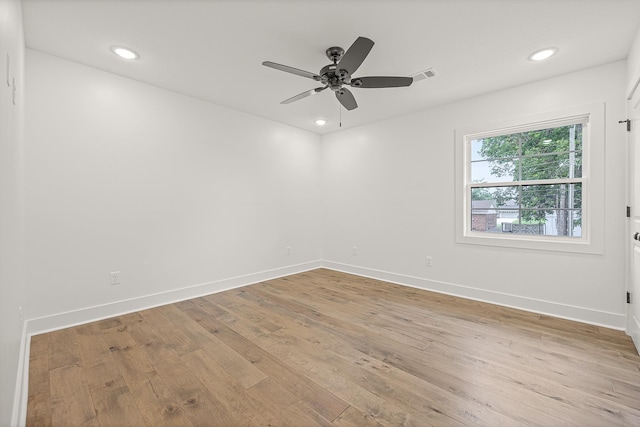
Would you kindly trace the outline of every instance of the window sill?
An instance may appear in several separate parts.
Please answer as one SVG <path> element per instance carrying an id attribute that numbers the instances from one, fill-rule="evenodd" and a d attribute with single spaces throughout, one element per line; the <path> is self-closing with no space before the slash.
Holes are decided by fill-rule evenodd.
<path id="1" fill-rule="evenodd" d="M 538 250 L 593 254 L 603 254 L 604 252 L 602 245 L 598 245 L 583 238 L 561 237 L 544 237 L 525 235 L 486 235 L 490 233 L 478 233 L 470 232 L 464 235 L 457 236 L 456 243 L 463 244 L 519 249 Z"/>

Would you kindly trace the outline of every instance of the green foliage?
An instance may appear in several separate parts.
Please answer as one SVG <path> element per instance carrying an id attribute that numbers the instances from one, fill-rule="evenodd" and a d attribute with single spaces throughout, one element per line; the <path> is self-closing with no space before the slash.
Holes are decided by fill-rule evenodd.
<path id="1" fill-rule="evenodd" d="M 472 188 L 472 200 L 491 200 L 495 199 L 495 197 L 493 193 L 486 188 L 479 187 L 481 188 Z"/>

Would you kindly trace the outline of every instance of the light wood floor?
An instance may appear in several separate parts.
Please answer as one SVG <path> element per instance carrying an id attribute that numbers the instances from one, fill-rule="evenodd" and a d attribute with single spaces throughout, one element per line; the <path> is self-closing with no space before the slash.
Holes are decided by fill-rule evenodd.
<path id="1" fill-rule="evenodd" d="M 160 426 L 164 425 L 223 426 L 249 425 L 422 426 L 430 425 L 515 426 L 519 425 L 640 426 L 640 358 L 625 333 L 437 294 L 322 269 L 238 289 L 32 337 L 27 425 Z"/>

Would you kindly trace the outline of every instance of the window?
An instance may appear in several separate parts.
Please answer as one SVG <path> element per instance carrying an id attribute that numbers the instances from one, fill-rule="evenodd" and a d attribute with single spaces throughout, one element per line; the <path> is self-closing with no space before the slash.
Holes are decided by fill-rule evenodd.
<path id="1" fill-rule="evenodd" d="M 560 124 L 545 124 L 543 129 L 517 131 L 499 135 L 477 135 L 467 138 L 467 147 L 470 151 L 468 168 L 470 176 L 468 191 L 471 202 L 466 204 L 472 219 L 468 224 L 471 231 L 498 233 L 535 234 L 539 235 L 581 237 L 582 164 L 583 129 L 587 126 L 587 118 L 579 118 Z"/>
<path id="2" fill-rule="evenodd" d="M 602 231 L 596 227 L 604 215 L 602 204 L 603 196 L 604 104 L 597 104 L 582 110 L 582 114 L 575 114 L 571 111 L 542 115 L 525 120 L 515 121 L 506 126 L 457 132 L 456 160 L 457 164 L 457 242 L 528 248 L 601 253 Z M 599 200 L 597 205 L 588 203 L 592 199 Z"/>

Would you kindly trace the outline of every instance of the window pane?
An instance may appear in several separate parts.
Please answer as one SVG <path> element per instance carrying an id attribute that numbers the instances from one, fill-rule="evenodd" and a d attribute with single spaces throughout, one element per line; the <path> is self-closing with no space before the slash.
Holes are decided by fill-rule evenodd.
<path id="1" fill-rule="evenodd" d="M 537 212 L 528 211 L 532 216 L 543 217 L 543 220 L 528 220 L 522 219 L 509 222 L 502 218 L 500 222 L 497 222 L 500 228 L 499 232 L 518 234 L 535 234 L 551 236 L 581 237 L 581 209 L 564 209 L 555 211 L 541 210 Z"/>
<path id="2" fill-rule="evenodd" d="M 517 207 L 520 191 L 520 186 L 502 186 L 500 187 L 480 187 L 472 188 L 471 192 L 472 208 L 474 204 L 476 205 L 480 204 L 484 206 L 487 203 L 480 203 L 480 201 L 490 201 L 497 208 L 513 208 L 513 205 Z"/>
<path id="3" fill-rule="evenodd" d="M 568 209 L 575 208 L 576 203 L 580 205 L 582 197 L 581 184 L 555 184 L 553 185 L 545 185 L 523 186 L 520 193 L 522 209 Z"/>
<path id="4" fill-rule="evenodd" d="M 582 177 L 581 152 L 565 152 L 567 153 L 555 154 L 538 155 L 521 159 L 522 175 L 520 180 L 558 179 L 567 178 L 577 178 Z"/>
<path id="5" fill-rule="evenodd" d="M 529 131 L 471 140 L 471 182 L 514 182 L 526 180 L 536 180 L 574 178 L 582 176 L 582 124 L 570 125 L 533 131 Z"/>
<path id="6" fill-rule="evenodd" d="M 471 161 L 502 158 L 509 158 L 519 156 L 519 141 L 516 134 L 510 135 L 472 140 L 471 143 Z"/>
<path id="7" fill-rule="evenodd" d="M 504 217 L 510 219 L 517 219 L 519 210 L 517 203 L 519 191 L 519 186 L 509 186 L 505 187 L 488 187 L 472 188 L 471 193 L 471 222 L 470 227 L 471 231 L 490 232 L 501 232 L 501 224 L 500 220 Z"/>
<path id="8" fill-rule="evenodd" d="M 522 143 L 522 155 L 526 156 L 545 153 L 551 153 L 575 151 L 582 151 L 582 124 L 571 125 L 521 133 L 518 134 L 519 138 Z"/>
<path id="9" fill-rule="evenodd" d="M 518 179 L 514 175 L 516 168 L 513 162 L 505 160 L 505 161 L 498 163 L 490 161 L 479 161 L 471 163 L 471 176 L 472 182 L 482 182 L 486 183 L 501 182 L 512 182 Z"/>
<path id="10" fill-rule="evenodd" d="M 552 236 L 564 236 L 581 237 L 582 213 L 582 184 L 550 184 L 546 185 L 483 187 L 471 188 L 471 231 L 493 232 L 497 233 L 538 234 Z"/>

